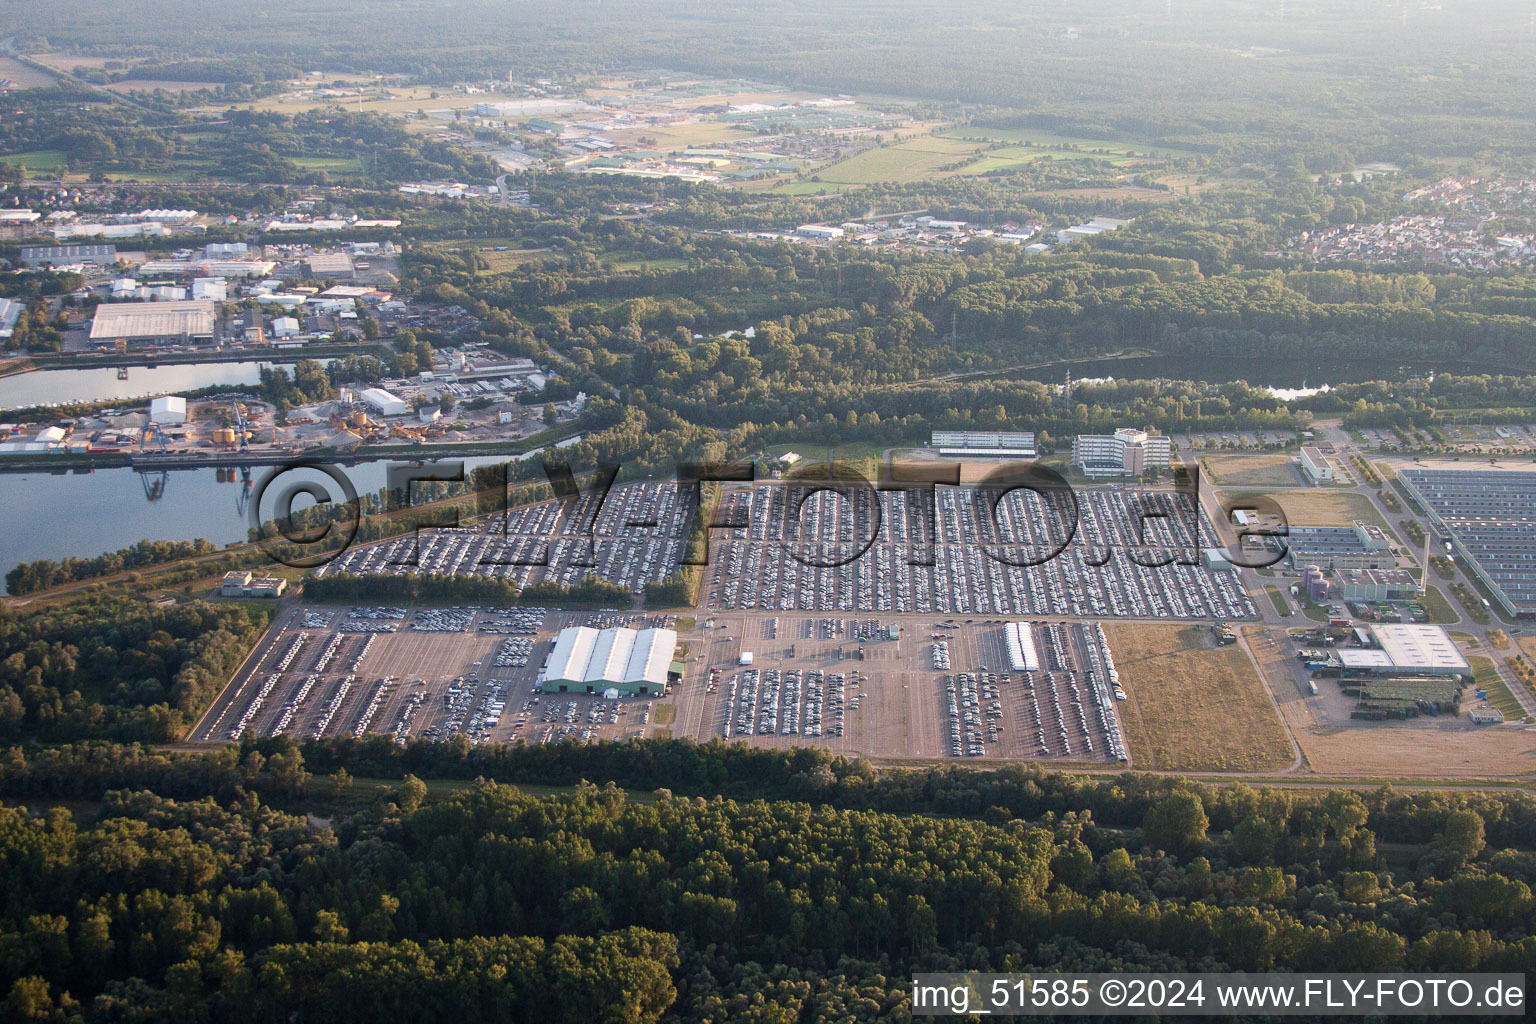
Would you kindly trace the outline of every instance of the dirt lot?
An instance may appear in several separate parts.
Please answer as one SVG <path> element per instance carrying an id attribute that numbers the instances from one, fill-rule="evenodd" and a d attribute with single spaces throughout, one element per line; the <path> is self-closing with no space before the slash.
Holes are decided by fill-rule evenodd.
<path id="1" fill-rule="evenodd" d="M 19 88 L 35 88 L 52 86 L 57 82 L 54 78 L 28 65 L 9 57 L 0 57 L 0 79 L 8 79 L 16 83 Z"/>
<path id="2" fill-rule="evenodd" d="M 1478 727 L 1461 718 L 1422 718 L 1407 722 L 1360 722 L 1298 731 L 1298 737 L 1312 771 L 1326 775 L 1368 775 L 1392 777 L 1513 777 L 1536 772 L 1536 731 L 1517 725 Z"/>
<path id="3" fill-rule="evenodd" d="M 1216 648 L 1208 646 L 1209 633 L 1200 627 L 1118 623 L 1104 625 L 1129 699 L 1122 704 L 1122 720 L 1135 767 L 1176 771 L 1275 771 L 1289 766 L 1294 758 L 1274 705 L 1246 653 L 1239 647 Z"/>
<path id="4" fill-rule="evenodd" d="M 1296 525 L 1319 526 L 1346 526 L 1357 518 L 1384 528 L 1387 524 L 1368 497 L 1352 491 L 1323 489 L 1298 489 L 1269 494 L 1283 510 L 1289 523 Z M 1266 492 L 1222 492 L 1223 500 L 1247 499 Z"/>
<path id="5" fill-rule="evenodd" d="M 1251 455 L 1218 455 L 1206 456 L 1202 460 L 1214 482 L 1223 486 L 1261 487 L 1270 486 L 1294 487 L 1302 484 L 1294 465 L 1295 460 L 1286 453 L 1267 453 Z"/>

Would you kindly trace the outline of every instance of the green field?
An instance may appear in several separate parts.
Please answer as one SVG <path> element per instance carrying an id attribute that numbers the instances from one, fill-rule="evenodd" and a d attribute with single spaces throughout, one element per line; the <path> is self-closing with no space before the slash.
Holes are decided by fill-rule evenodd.
<path id="1" fill-rule="evenodd" d="M 1289 617 L 1294 613 L 1289 603 L 1279 590 L 1273 586 L 1266 586 L 1265 588 L 1277 612 L 1284 617 Z"/>
<path id="2" fill-rule="evenodd" d="M 882 182 L 907 182 L 939 174 L 941 168 L 958 163 L 982 149 L 985 144 L 932 136 L 920 137 L 868 150 L 818 170 L 815 175 L 824 183 L 858 185 Z"/>
<path id="3" fill-rule="evenodd" d="M 1453 624 L 1459 622 L 1461 617 L 1454 609 L 1443 593 L 1438 587 L 1431 586 L 1426 589 L 1423 605 L 1429 616 L 1429 622 L 1437 624 Z"/>
<path id="4" fill-rule="evenodd" d="M 603 262 L 617 270 L 668 270 L 679 269 L 687 266 L 687 262 L 681 258 L 667 257 L 644 258 L 620 254 L 619 258 L 609 259 L 604 259 Z"/>
<path id="5" fill-rule="evenodd" d="M 489 265 L 484 273 L 494 274 L 509 272 L 524 264 L 548 255 L 550 249 L 543 248 L 539 249 L 511 249 L 507 251 L 476 251 L 475 254 Z"/>
<path id="6" fill-rule="evenodd" d="M 1096 159 L 1121 167 L 1156 159 L 1193 155 L 1191 150 L 1133 142 L 1096 140 L 1029 130 L 965 127 L 934 134 L 916 136 L 860 153 L 816 170 L 816 181 L 785 182 L 770 189 L 779 194 L 798 195 L 834 192 L 842 188 L 882 182 L 907 182 L 953 174 L 975 175 L 1017 167 L 1042 159 Z M 976 161 L 950 170 L 941 170 L 979 156 Z M 987 148 L 995 143 L 1014 143 L 992 151 Z"/>
<path id="7" fill-rule="evenodd" d="M 42 172 L 58 172 L 67 166 L 68 161 L 65 153 L 58 150 L 40 150 L 0 156 L 0 161 L 13 166 L 22 166 L 29 174 L 36 175 Z"/>
<path id="8" fill-rule="evenodd" d="M 1019 148 L 995 151 L 1003 159 L 1026 157 L 1033 160 L 1046 155 L 1064 159 L 1092 158 L 1120 164 L 1141 160 L 1195 155 L 1194 151 L 1178 146 L 1159 145 L 1128 140 L 1106 140 L 1058 134 L 1030 129 L 1009 129 L 973 126 L 965 126 L 942 133 L 942 137 L 960 140 L 1013 143 Z"/>
<path id="9" fill-rule="evenodd" d="M 293 157 L 293 162 L 303 168 L 310 170 L 319 170 L 343 173 L 362 173 L 363 167 L 357 157 Z"/>

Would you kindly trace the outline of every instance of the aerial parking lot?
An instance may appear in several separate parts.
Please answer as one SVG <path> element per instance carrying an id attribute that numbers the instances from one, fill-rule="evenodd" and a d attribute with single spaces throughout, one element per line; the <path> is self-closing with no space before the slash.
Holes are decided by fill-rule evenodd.
<path id="1" fill-rule="evenodd" d="M 726 489 L 716 520 L 748 525 L 713 531 L 703 600 L 710 610 L 1241 619 L 1256 613 L 1236 574 L 1206 569 L 1200 552 L 1217 544 L 1211 525 L 1192 498 L 1179 492 L 1110 487 L 1077 490 L 1071 499 L 968 488 L 938 488 L 931 505 L 913 491 L 854 488 L 842 493 L 806 485 L 763 483 Z M 669 481 L 615 487 L 604 500 L 592 494 L 508 510 L 472 527 L 434 529 L 351 550 L 316 572 L 380 575 L 424 574 L 496 577 L 522 586 L 547 581 L 570 587 L 590 572 L 635 593 L 678 572 L 692 507 L 683 490 Z"/>
<path id="2" fill-rule="evenodd" d="M 639 592 L 645 582 L 657 582 L 676 572 L 682 554 L 687 517 L 681 490 L 672 482 L 651 482 L 614 487 L 606 496 L 591 494 L 508 509 L 471 526 L 431 528 L 383 542 L 354 548 L 318 570 L 317 574 L 407 575 L 412 574 L 494 577 L 522 586 L 546 581 L 568 587 L 593 570 L 601 578 Z"/>
<path id="3" fill-rule="evenodd" d="M 704 622 L 697 660 L 691 659 L 683 686 L 668 699 L 678 705 L 676 734 L 743 742 L 768 748 L 818 744 L 843 755 L 890 759 L 991 759 L 1123 764 L 1128 761 L 1118 716 L 1107 640 L 1094 624 L 1026 623 L 1040 656 L 1034 670 L 1015 669 L 1008 652 L 1005 620 L 969 621 L 911 616 L 889 619 L 752 613 L 718 615 Z"/>
<path id="4" fill-rule="evenodd" d="M 671 617 L 628 611 L 590 612 L 478 607 L 303 606 L 285 611 L 193 736 L 215 742 L 254 736 L 392 736 L 397 742 L 465 736 L 473 743 L 606 742 L 643 737 L 721 739 L 771 747 L 817 744 L 840 754 L 890 759 L 987 759 L 1118 765 L 1131 762 L 1118 711 L 1123 699 L 1108 638 L 1094 620 L 1243 620 L 1256 613 L 1237 573 L 1208 569 L 1199 555 L 1215 542 L 1210 524 L 1191 498 L 1174 491 L 1097 486 L 1063 496 L 940 487 L 928 503 L 920 492 L 757 482 L 724 488 L 718 521 L 744 524 L 714 530 L 696 614 L 678 636 L 682 678 L 664 697 L 605 697 L 600 693 L 542 693 L 538 681 L 556 635 L 563 626 L 658 625 Z M 507 510 L 472 526 L 432 530 L 354 549 L 319 573 L 493 575 L 519 583 L 575 583 L 589 572 L 643 594 L 645 584 L 671 576 L 680 565 L 690 510 L 684 491 L 665 481 Z M 1039 661 L 1020 663 L 1020 629 Z"/>
<path id="5" fill-rule="evenodd" d="M 283 735 L 305 740 L 334 736 L 390 735 L 403 744 L 409 738 L 447 739 L 462 733 L 473 742 L 548 742 L 562 738 L 617 739 L 639 734 L 650 721 L 648 701 L 602 701 L 600 694 L 540 694 L 536 680 L 555 633 L 568 624 L 658 624 L 668 617 L 614 613 L 554 612 L 539 608 L 425 608 L 320 606 L 293 608 L 282 615 L 191 736 L 194 740 L 214 742 Z"/>
<path id="6" fill-rule="evenodd" d="M 761 486 L 727 494 L 725 511 L 749 522 L 712 546 L 706 601 L 711 610 L 823 611 L 1031 616 L 1047 615 L 1221 619 L 1252 618 L 1256 612 L 1236 574 L 1205 569 L 1199 552 L 1216 544 L 1210 524 L 1191 499 L 1176 493 L 1097 489 L 1077 491 L 1075 509 L 1056 508 L 1034 493 L 1017 491 L 1000 500 L 978 500 L 974 491 L 939 490 L 932 515 L 905 491 L 855 492 L 852 498 L 823 490 L 805 499 L 795 523 L 788 522 L 793 494 L 785 487 Z"/>
<path id="7" fill-rule="evenodd" d="M 1040 655 L 1032 670 L 1014 667 L 1003 621 L 910 616 L 886 619 L 755 613 L 717 616 L 678 635 L 684 675 L 665 697 L 605 697 L 600 693 L 541 693 L 540 671 L 561 627 L 677 625 L 671 616 L 522 608 L 302 606 L 285 611 L 192 735 L 195 741 L 216 742 L 283 735 L 299 739 L 375 735 L 440 740 L 463 734 L 471 743 L 612 742 L 644 737 L 722 739 L 772 747 L 819 745 L 845 755 L 883 758 L 1033 760 L 1117 764 L 1127 761 L 1118 715 L 1118 686 L 1107 639 L 1095 624 L 1036 621 L 1025 625 Z"/>

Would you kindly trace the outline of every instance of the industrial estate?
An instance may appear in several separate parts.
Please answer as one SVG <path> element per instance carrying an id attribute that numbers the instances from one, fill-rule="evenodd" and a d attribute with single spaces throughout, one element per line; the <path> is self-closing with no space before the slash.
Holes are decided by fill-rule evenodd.
<path id="1" fill-rule="evenodd" d="M 688 0 L 286 0 L 281 5 L 9 0 L 0 14 L 0 1021 L 21 1024 L 429 1024 L 907 1024 L 916 1019 L 1520 1017 L 1536 963 L 1536 37 L 1532 0 L 988 0 L 711 4 Z"/>
<path id="2" fill-rule="evenodd" d="M 789 476 L 721 486 L 708 551 L 692 606 L 658 613 L 647 592 L 679 577 L 697 508 L 685 484 L 634 483 L 513 508 L 474 521 L 353 547 L 312 573 L 328 583 L 322 605 L 301 604 L 279 615 L 268 637 L 193 734 L 201 740 L 287 735 L 467 736 L 474 743 L 606 742 L 653 736 L 715 737 L 769 746 L 809 742 L 849 756 L 1131 763 L 1156 757 L 1141 731 L 1148 718 L 1179 717 L 1185 679 L 1222 691 L 1224 714 L 1282 738 L 1322 766 L 1337 755 L 1320 737 L 1352 727 L 1353 757 L 1392 747 L 1429 728 L 1443 745 L 1445 721 L 1463 722 L 1465 745 L 1483 747 L 1494 734 L 1477 731 L 1526 718 L 1533 700 L 1515 679 L 1473 667 L 1495 649 L 1486 612 L 1495 609 L 1517 622 L 1535 617 L 1531 471 L 1403 467 L 1398 474 L 1424 538 L 1412 544 L 1388 528 L 1375 502 L 1351 503 L 1347 525 L 1277 525 L 1248 510 L 1249 494 L 1209 486 L 1199 497 L 1147 476 L 1148 452 L 1162 464 L 1194 455 L 1156 434 L 1126 430 L 1074 443 L 1073 462 L 1088 462 L 1070 517 L 1043 492 L 972 485 L 875 490 Z M 449 609 L 332 604 L 413 578 L 499 582 L 530 593 L 598 578 L 624 597 L 603 612 L 462 604 Z M 935 434 L 930 446 L 894 454 L 932 467 L 934 455 L 971 475 L 1013 469 L 1035 452 L 1033 435 Z M 1191 637 L 1185 655 L 1153 670 L 1136 664 L 1135 648 L 1117 647 L 1118 621 Z M 1305 470 L 1308 457 L 1345 473 L 1339 450 L 1312 445 L 1299 450 L 1293 486 L 1273 491 L 1281 501 L 1339 492 L 1343 485 Z M 1458 616 L 1433 581 L 1438 559 L 1459 559 L 1487 591 Z M 250 579 L 225 580 L 223 594 L 276 596 L 283 582 Z M 1429 743 L 1423 760 L 1397 766 L 1410 775 L 1445 771 L 1439 747 Z M 1135 470 L 1109 475 L 1109 449 L 1118 445 Z M 1235 473 L 1228 455 L 1211 459 L 1218 475 Z"/>

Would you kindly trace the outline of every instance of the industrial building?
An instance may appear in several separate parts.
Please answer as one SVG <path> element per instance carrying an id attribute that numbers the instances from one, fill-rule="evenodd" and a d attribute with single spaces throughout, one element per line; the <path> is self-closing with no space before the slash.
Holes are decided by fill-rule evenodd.
<path id="1" fill-rule="evenodd" d="M 1087 238 L 1091 238 L 1104 233 L 1114 231 L 1132 222 L 1131 221 L 1105 217 L 1096 217 L 1085 223 L 1073 226 L 1060 230 L 1056 233 L 1057 241 L 1063 244 Z"/>
<path id="2" fill-rule="evenodd" d="M 220 589 L 221 597 L 246 597 L 269 598 L 281 597 L 287 587 L 287 581 L 279 577 L 256 577 L 251 571 L 232 571 L 225 574 Z"/>
<path id="3" fill-rule="evenodd" d="M 1033 458 L 1037 455 L 1035 435 L 1031 432 L 932 431 L 931 436 L 931 446 L 938 450 L 939 454 L 946 457 Z"/>
<path id="4" fill-rule="evenodd" d="M 362 390 L 358 394 L 359 400 L 377 415 L 383 417 L 405 415 L 409 410 L 408 404 L 402 399 L 384 389 L 375 387 Z"/>
<path id="5" fill-rule="evenodd" d="M 138 302 L 99 306 L 93 319 L 89 337 L 92 345 L 112 345 L 120 343 L 132 345 L 209 343 L 213 340 L 217 315 L 215 302 L 206 300 L 185 300 L 164 302 Z"/>
<path id="6" fill-rule="evenodd" d="M 205 300 L 221 302 L 226 300 L 228 295 L 228 284 L 223 278 L 200 278 L 195 279 L 192 284 L 192 298 L 198 300 Z"/>
<path id="7" fill-rule="evenodd" d="M 1396 559 L 1390 550 L 1391 543 L 1385 532 L 1375 525 L 1356 520 L 1349 526 L 1288 526 L 1285 536 L 1275 541 L 1283 544 L 1293 569 L 1313 565 L 1336 572 L 1351 569 L 1395 569 Z"/>
<path id="8" fill-rule="evenodd" d="M 185 398 L 178 396 L 171 395 L 154 398 L 150 405 L 150 421 L 155 424 L 166 425 L 177 425 L 184 424 L 187 420 L 187 403 Z"/>
<path id="9" fill-rule="evenodd" d="M 1326 458 L 1320 450 L 1313 446 L 1304 446 L 1301 450 L 1300 463 L 1307 478 L 1315 484 L 1322 484 L 1333 481 L 1333 472 Z"/>
<path id="10" fill-rule="evenodd" d="M 0 339 L 8 339 L 13 336 L 15 328 L 24 309 L 24 305 L 20 302 L 12 299 L 0 298 Z"/>
<path id="11" fill-rule="evenodd" d="M 678 640 L 675 630 L 660 628 L 634 629 L 619 627 L 601 629 L 585 626 L 564 628 L 559 633 L 541 674 L 541 684 L 546 691 L 599 693 L 616 689 L 621 695 L 664 695 L 669 679 L 681 677 L 681 667 L 672 662 Z"/>
<path id="12" fill-rule="evenodd" d="M 1020 672 L 1032 672 L 1039 671 L 1040 665 L 1030 626 L 1026 623 L 1010 622 L 1005 625 L 1005 637 L 1011 671 Z"/>
<path id="13" fill-rule="evenodd" d="M 1367 628 L 1377 646 L 1370 648 L 1339 649 L 1336 653 L 1344 678 L 1378 677 L 1471 676 L 1471 667 L 1445 629 L 1439 626 L 1404 624 L 1376 624 Z"/>
<path id="14" fill-rule="evenodd" d="M 1420 583 L 1410 572 L 1399 569 L 1346 569 L 1338 571 L 1338 597 L 1347 602 L 1387 602 L 1412 600 L 1419 596 Z"/>
<path id="15" fill-rule="evenodd" d="M 58 246 L 23 246 L 20 252 L 20 261 L 24 266 L 32 268 L 68 266 L 78 264 L 90 264 L 103 267 L 113 266 L 117 261 L 117 251 L 115 245 L 105 244 L 83 244 Z"/>
<path id="16" fill-rule="evenodd" d="M 1074 439 L 1072 464 L 1089 477 L 1112 476 L 1142 477 L 1150 469 L 1168 469 L 1171 463 L 1172 447 L 1171 438 L 1131 428 L 1120 428 L 1110 435 L 1079 435 Z"/>
<path id="17" fill-rule="evenodd" d="M 801 238 L 821 240 L 834 240 L 842 238 L 845 233 L 842 228 L 823 225 L 808 224 L 796 227 L 795 234 Z"/>
<path id="18" fill-rule="evenodd" d="M 1399 472 L 1399 478 L 1427 512 L 1438 534 L 1449 542 L 1463 565 L 1476 575 L 1505 613 L 1518 618 L 1536 618 L 1536 472 L 1488 470 L 1439 470 L 1412 468 Z"/>
<path id="19" fill-rule="evenodd" d="M 353 261 L 350 256 L 344 253 L 318 253 L 307 256 L 307 263 L 310 274 L 313 278 L 351 279 L 354 275 L 355 270 Z"/>

